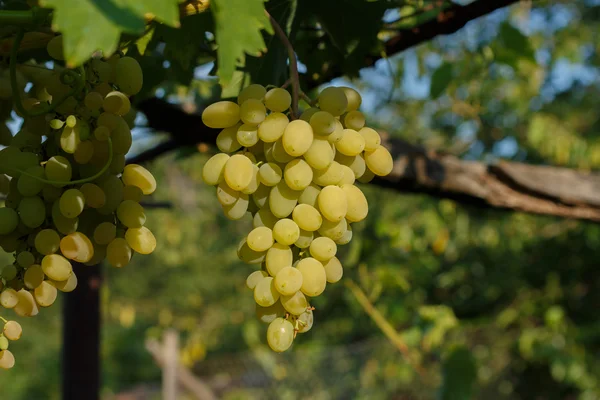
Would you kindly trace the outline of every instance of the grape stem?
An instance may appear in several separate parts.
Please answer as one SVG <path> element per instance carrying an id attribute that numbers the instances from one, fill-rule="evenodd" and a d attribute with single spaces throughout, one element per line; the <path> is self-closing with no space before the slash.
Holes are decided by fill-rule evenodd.
<path id="1" fill-rule="evenodd" d="M 4 321 L 4 325 L 5 324 L 9 322 L 4 318 L 1 316 L 0 315 L 0 319 L 3 323 Z"/>
<path id="2" fill-rule="evenodd" d="M 291 118 L 292 120 L 297 119 L 298 113 L 298 104 L 300 93 L 300 89 L 299 76 L 297 64 L 297 58 L 291 42 L 277 21 L 271 16 L 269 12 L 265 10 L 265 12 L 275 32 L 280 39 L 282 43 L 286 48 L 288 52 L 290 71 L 290 78 L 292 86 L 292 107 Z"/>
<path id="3" fill-rule="evenodd" d="M 35 7 L 27 11 L 19 10 L 0 10 L 0 22 L 4 25 L 32 25 L 41 24 L 45 23 L 52 11 L 52 10 Z"/>
<path id="4" fill-rule="evenodd" d="M 16 168 L 11 168 L 12 170 L 36 180 L 46 184 L 62 186 L 77 185 L 91 182 L 97 179 L 103 175 L 108 169 L 113 161 L 112 142 L 110 136 L 107 140 L 108 144 L 108 159 L 106 163 L 99 172 L 94 175 L 90 177 L 68 182 L 64 181 L 54 181 L 45 179 Z"/>
<path id="5" fill-rule="evenodd" d="M 300 93 L 301 98 L 307 102 L 310 106 L 314 106 L 315 105 L 317 101 L 316 99 L 314 100 L 312 99 L 307 95 L 303 92 Z"/>
<path id="6" fill-rule="evenodd" d="M 15 107 L 24 118 L 39 116 L 53 111 L 68 98 L 72 96 L 83 89 L 85 84 L 85 71 L 83 67 L 79 67 L 77 68 L 79 75 L 70 70 L 63 72 L 64 75 L 72 75 L 77 81 L 72 90 L 68 93 L 45 107 L 41 107 L 35 110 L 29 111 L 25 109 L 21 101 L 21 97 L 18 88 L 16 74 L 17 60 L 17 56 L 20 44 L 24 36 L 24 29 L 19 29 L 14 39 L 11 50 L 10 57 L 9 68 L 12 96 Z"/>
<path id="7" fill-rule="evenodd" d="M 289 80 L 285 80 L 287 81 L 285 82 L 284 83 L 280 88 L 282 89 L 286 89 L 291 83 L 291 79 L 287 79 Z"/>

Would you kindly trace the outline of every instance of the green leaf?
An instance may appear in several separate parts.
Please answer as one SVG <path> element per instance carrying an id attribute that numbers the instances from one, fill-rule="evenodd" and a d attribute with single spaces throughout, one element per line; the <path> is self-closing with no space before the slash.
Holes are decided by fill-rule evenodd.
<path id="1" fill-rule="evenodd" d="M 155 31 L 155 27 L 153 25 L 144 35 L 137 40 L 136 40 L 135 44 L 139 53 L 142 55 L 144 55 L 148 45 L 152 38 Z"/>
<path id="2" fill-rule="evenodd" d="M 210 6 L 215 20 L 215 35 L 218 46 L 218 60 L 219 68 L 218 73 L 221 81 L 227 83 L 232 77 L 238 63 L 244 61 L 245 54 L 258 56 L 267 49 L 261 32 L 262 28 L 272 34 L 272 28 L 264 11 L 264 0 L 214 0 Z"/>
<path id="3" fill-rule="evenodd" d="M 476 362 L 470 351 L 464 347 L 456 347 L 444 361 L 443 368 L 443 382 L 440 389 L 439 398 L 442 400 L 468 400 L 472 398 L 473 394 L 473 387 L 476 380 L 477 372 Z"/>
<path id="4" fill-rule="evenodd" d="M 508 22 L 504 22 L 500 28 L 500 38 L 505 48 L 510 50 L 523 58 L 534 60 L 534 52 L 527 37 L 521 33 L 518 29 L 514 27 Z"/>
<path id="5" fill-rule="evenodd" d="M 431 83 L 430 94 L 431 98 L 435 99 L 441 95 L 446 89 L 450 83 L 453 77 L 453 65 L 449 63 L 444 63 L 432 74 Z"/>

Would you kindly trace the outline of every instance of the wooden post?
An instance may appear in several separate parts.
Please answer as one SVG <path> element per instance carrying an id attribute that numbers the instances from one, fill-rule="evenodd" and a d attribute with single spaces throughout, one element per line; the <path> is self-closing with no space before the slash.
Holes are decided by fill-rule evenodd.
<path id="1" fill-rule="evenodd" d="M 91 267 L 73 263 L 74 270 L 78 279 L 78 285 L 74 292 L 63 294 L 63 347 L 62 370 L 62 400 L 99 400 L 100 394 L 100 324 L 101 320 L 100 309 L 101 266 L 95 266 Z"/>
<path id="2" fill-rule="evenodd" d="M 178 378 L 177 373 L 179 361 L 179 337 L 177 331 L 170 329 L 164 333 L 163 343 L 164 361 L 162 379 L 163 400 L 177 400 L 177 394 Z"/>

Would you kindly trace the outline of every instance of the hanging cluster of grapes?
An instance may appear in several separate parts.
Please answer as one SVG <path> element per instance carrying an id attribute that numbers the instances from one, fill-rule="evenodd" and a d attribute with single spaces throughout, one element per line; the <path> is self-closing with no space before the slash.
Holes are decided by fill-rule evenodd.
<path id="1" fill-rule="evenodd" d="M 352 237 L 351 223 L 363 220 L 368 214 L 368 202 L 354 181 L 369 182 L 375 175 L 384 176 L 392 172 L 393 160 L 376 131 L 365 126 L 365 118 L 358 109 L 362 101 L 358 92 L 348 87 L 328 87 L 318 95 L 318 107 L 309 108 L 297 120 L 288 116 L 292 98 L 287 91 L 278 87 L 267 91 L 263 86 L 254 84 L 247 87 L 240 94 L 237 102 L 221 101 L 208 106 L 202 114 L 203 122 L 210 128 L 223 128 L 216 140 L 220 153 L 210 158 L 203 168 L 203 179 L 207 184 L 216 186 L 217 197 L 228 219 L 239 220 L 249 213 L 253 216 L 253 230 L 239 244 L 237 256 L 246 263 L 261 265 L 262 269 L 249 274 L 247 285 L 254 293 L 258 319 L 269 324 L 267 335 L 268 344 L 276 353 L 289 349 L 297 333 L 307 332 L 313 325 L 313 314 L 310 299 L 323 293 L 327 283 L 336 283 L 342 278 L 343 268 L 336 255 L 338 245 L 348 244 Z"/>
<path id="2" fill-rule="evenodd" d="M 150 230 L 144 226 L 146 219 L 143 208 L 139 203 L 143 196 L 155 192 L 156 181 L 149 171 L 138 165 L 125 165 L 125 156 L 132 144 L 131 129 L 135 115 L 128 96 L 136 94 L 142 87 L 142 71 L 136 59 L 116 55 L 107 59 L 95 58 L 76 70 L 62 69 L 57 61 L 53 70 L 30 64 L 22 65 L 12 72 L 34 84 L 27 93 L 21 93 L 14 106 L 16 112 L 25 119 L 21 129 L 11 140 L 10 145 L 0 151 L 0 174 L 8 183 L 5 206 L 0 209 L 0 248 L 15 255 L 15 262 L 0 269 L 0 305 L 23 317 L 35 316 L 41 307 L 48 307 L 56 301 L 57 291 L 71 292 L 78 283 L 71 261 L 93 266 L 105 259 L 114 267 L 125 267 L 134 253 L 149 254 L 155 249 L 156 241 Z M 0 368 L 12 368 L 15 358 L 8 349 L 8 340 L 17 340 L 21 333 L 20 324 L 0 318 L 5 323 L 0 342 Z M 48 43 L 47 51 L 54 60 L 62 60 L 62 39 L 58 35 Z"/>

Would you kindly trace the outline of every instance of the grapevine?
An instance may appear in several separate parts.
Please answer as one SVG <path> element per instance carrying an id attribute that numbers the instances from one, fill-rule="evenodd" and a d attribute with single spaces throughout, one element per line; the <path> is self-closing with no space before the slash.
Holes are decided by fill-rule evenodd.
<path id="1" fill-rule="evenodd" d="M 75 70 L 63 68 L 62 36 L 55 36 L 47 45 L 48 54 L 55 60 L 53 70 L 31 63 L 17 64 L 17 53 L 23 34 L 21 30 L 16 35 L 11 53 L 8 80 L 4 70 L 0 84 L 5 87 L 10 84 L 10 97 L 2 96 L 2 103 L 12 101 L 12 107 L 24 120 L 21 130 L 13 137 L 0 126 L 2 144 L 8 145 L 0 151 L 0 182 L 6 190 L 5 206 L 0 209 L 0 248 L 14 255 L 14 262 L 0 269 L 0 305 L 23 317 L 32 317 L 55 302 L 59 291 L 70 292 L 77 287 L 77 277 L 72 267 L 73 262 L 94 266 L 106 259 L 110 265 L 120 268 L 128 265 L 134 254 L 151 254 L 157 245 L 151 230 L 145 227 L 146 216 L 140 202 L 144 195 L 151 195 L 156 188 L 156 181 L 149 171 L 138 165 L 126 165 L 125 157 L 132 144 L 131 130 L 136 111 L 131 105 L 129 97 L 139 92 L 143 82 L 142 71 L 136 59 L 119 54 L 108 57 L 95 57 Z M 14 367 L 15 359 L 9 348 L 9 341 L 20 339 L 22 329 L 18 322 L 1 318 L 3 329 L 0 335 L 0 368 L 8 369 Z M 30 82 L 34 85 L 25 93 L 23 82 Z"/>

